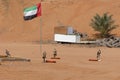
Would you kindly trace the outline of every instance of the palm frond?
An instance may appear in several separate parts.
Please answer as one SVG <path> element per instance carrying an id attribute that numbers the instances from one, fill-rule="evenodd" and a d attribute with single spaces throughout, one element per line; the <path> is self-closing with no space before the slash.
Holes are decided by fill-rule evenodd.
<path id="1" fill-rule="evenodd" d="M 96 31 L 100 32 L 100 36 L 102 36 L 106 37 L 107 34 L 111 34 L 110 33 L 112 30 L 117 28 L 118 26 L 119 25 L 114 25 L 115 22 L 112 18 L 113 15 L 108 15 L 108 13 L 104 13 L 103 16 L 101 16 L 98 14 L 97 14 L 92 18 L 94 19 L 91 19 L 90 27 L 91 25 L 92 27 L 92 28 Z"/>

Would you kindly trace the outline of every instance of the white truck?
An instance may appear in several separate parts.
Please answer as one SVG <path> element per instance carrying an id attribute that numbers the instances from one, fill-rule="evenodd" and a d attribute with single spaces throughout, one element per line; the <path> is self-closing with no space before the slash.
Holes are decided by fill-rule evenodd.
<path id="1" fill-rule="evenodd" d="M 68 43 L 79 43 L 80 41 L 80 36 L 78 35 L 71 35 L 59 34 L 54 34 L 54 40 L 55 42 Z"/>

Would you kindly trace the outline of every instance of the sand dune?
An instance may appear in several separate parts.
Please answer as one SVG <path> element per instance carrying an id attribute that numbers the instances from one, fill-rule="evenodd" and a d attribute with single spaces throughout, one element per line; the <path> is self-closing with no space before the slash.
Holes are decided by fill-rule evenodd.
<path id="1" fill-rule="evenodd" d="M 93 34 L 96 33 L 90 26 L 90 21 L 91 19 L 96 13 L 101 14 L 108 12 L 113 15 L 113 18 L 116 22 L 116 24 L 120 25 L 120 15 L 119 17 L 120 11 L 119 12 L 120 6 L 120 1 L 118 0 L 43 0 L 42 5 L 42 16 L 33 19 L 28 21 L 24 21 L 23 18 L 23 9 L 27 7 L 31 6 L 40 2 L 40 0 L 0 0 L 0 55 L 5 55 L 5 49 L 9 50 L 12 56 L 19 57 L 27 58 L 31 59 L 31 62 L 2 62 L 2 65 L 0 65 L 0 80 L 119 80 L 120 78 L 119 72 L 120 63 L 119 65 L 120 60 L 119 56 L 120 56 L 118 48 L 95 47 L 84 47 L 86 46 L 67 44 L 68 45 L 56 44 L 43 44 L 42 46 L 39 44 L 34 44 L 30 42 L 35 42 L 40 41 L 40 34 L 41 28 L 40 28 L 42 25 L 42 39 L 45 41 L 53 40 L 54 28 L 56 26 L 62 25 L 71 26 L 79 32 L 86 33 L 91 37 L 93 37 Z M 49 64 L 45 63 L 45 65 L 42 61 L 42 53 L 40 52 L 46 51 L 47 53 L 47 59 L 50 59 L 53 55 L 53 49 L 56 48 L 58 52 L 58 56 L 62 59 L 59 60 L 55 60 L 58 62 L 54 64 Z M 102 52 L 102 61 L 98 62 L 91 62 L 87 60 L 89 59 L 95 59 L 96 57 L 96 53 L 100 48 Z M 111 32 L 116 35 L 120 37 L 120 28 L 118 28 Z M 40 22 L 40 18 L 42 18 L 42 23 Z"/>
<path id="2" fill-rule="evenodd" d="M 91 19 L 96 13 L 101 14 L 108 12 L 113 15 L 114 15 L 113 18 L 116 22 L 116 24 L 120 25 L 120 20 L 119 16 L 120 10 L 119 12 L 120 5 L 119 7 L 120 3 L 119 0 L 88 0 L 90 1 L 84 0 L 44 0 L 44 2 L 42 2 L 42 23 L 40 21 L 40 17 L 34 19 L 29 21 L 24 21 L 23 18 L 23 9 L 27 7 L 31 6 L 40 2 L 39 0 L 29 1 L 31 0 L 1 0 L 0 3 L 0 16 L 1 14 L 0 21 L 0 35 L 1 39 L 0 41 L 22 41 L 39 41 L 40 39 L 40 26 L 42 25 L 42 34 L 43 40 L 53 40 L 54 28 L 56 26 L 62 25 L 71 26 L 79 32 L 87 33 L 90 36 L 92 36 L 95 32 L 91 27 L 89 24 Z M 118 28 L 111 32 L 119 36 L 119 32 L 120 28 Z"/>

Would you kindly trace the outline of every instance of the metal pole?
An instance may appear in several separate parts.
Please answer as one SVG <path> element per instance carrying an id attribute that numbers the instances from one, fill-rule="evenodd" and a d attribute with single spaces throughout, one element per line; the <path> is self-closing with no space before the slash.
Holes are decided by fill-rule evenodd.
<path id="1" fill-rule="evenodd" d="M 42 55 L 42 14 L 40 17 L 40 52 Z M 41 15 L 42 13 L 42 2 L 44 1 L 41 0 Z"/>
<path id="2" fill-rule="evenodd" d="M 40 18 L 40 52 L 42 55 L 42 15 Z"/>

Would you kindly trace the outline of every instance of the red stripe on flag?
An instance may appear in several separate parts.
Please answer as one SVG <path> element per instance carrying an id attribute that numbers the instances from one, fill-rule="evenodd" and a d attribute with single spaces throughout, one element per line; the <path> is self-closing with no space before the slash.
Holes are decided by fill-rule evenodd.
<path id="1" fill-rule="evenodd" d="M 40 16 L 41 16 L 41 3 L 38 3 L 37 6 L 37 17 Z"/>

